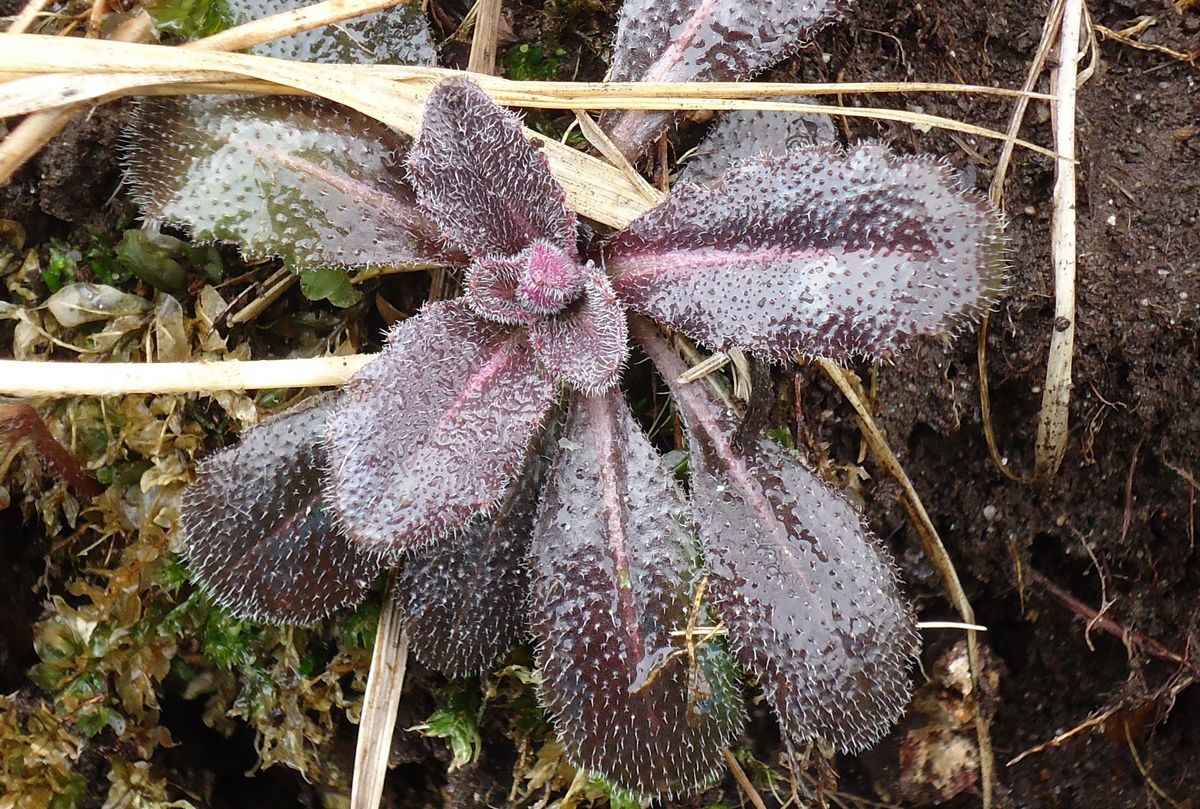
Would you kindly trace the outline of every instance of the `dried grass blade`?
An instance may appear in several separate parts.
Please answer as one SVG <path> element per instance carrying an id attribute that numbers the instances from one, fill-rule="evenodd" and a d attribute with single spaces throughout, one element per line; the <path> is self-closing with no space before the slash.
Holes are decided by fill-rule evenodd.
<path id="1" fill-rule="evenodd" d="M 228 390 L 247 390 L 276 388 L 340 386 L 345 384 L 352 374 L 372 359 L 374 355 L 349 355 L 283 360 L 159 363 L 101 363 L 0 360 L 0 395 L 28 397 L 111 396 L 133 393 L 198 393 Z"/>
<path id="2" fill-rule="evenodd" d="M 408 638 L 402 624 L 400 595 L 397 591 L 394 571 L 389 576 L 382 606 L 360 719 L 351 792 L 350 809 L 377 809 L 381 801 L 401 691 L 404 683 L 408 652 Z"/>
<path id="3" fill-rule="evenodd" d="M 237 51 L 272 40 L 293 35 L 407 3 L 413 0 L 326 0 L 320 3 L 265 17 L 180 46 L 181 49 L 215 51 Z"/>

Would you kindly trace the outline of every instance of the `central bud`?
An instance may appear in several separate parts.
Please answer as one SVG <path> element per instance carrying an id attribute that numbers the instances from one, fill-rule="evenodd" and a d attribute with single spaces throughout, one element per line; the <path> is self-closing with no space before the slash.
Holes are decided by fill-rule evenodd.
<path id="1" fill-rule="evenodd" d="M 541 316 L 550 316 L 560 312 L 581 295 L 584 289 L 584 282 L 577 261 L 552 244 L 542 241 L 535 241 L 517 255 L 514 260 L 522 269 L 516 292 L 517 304 L 527 312 Z"/>

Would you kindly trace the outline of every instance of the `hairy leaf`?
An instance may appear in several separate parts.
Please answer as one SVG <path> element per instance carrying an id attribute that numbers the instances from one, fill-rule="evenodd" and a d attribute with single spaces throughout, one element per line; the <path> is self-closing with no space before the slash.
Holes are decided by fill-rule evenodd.
<path id="1" fill-rule="evenodd" d="M 524 262 L 518 258 L 508 257 L 494 257 L 473 261 L 467 274 L 467 287 L 464 297 L 478 315 L 494 322 L 507 325 L 530 325 L 538 316 L 528 311 L 516 296 L 524 269 Z"/>
<path id="2" fill-rule="evenodd" d="M 548 466 L 540 441 L 533 442 L 522 473 L 490 515 L 475 518 L 462 530 L 408 554 L 395 576 L 412 650 L 425 665 L 452 677 L 464 677 L 487 669 L 519 639 L 527 626 L 529 572 L 527 559 L 538 497 Z"/>
<path id="3" fill-rule="evenodd" d="M 791 151 L 811 146 L 828 146 L 836 143 L 836 130 L 829 116 L 816 114 L 797 114 L 789 112 L 758 110 L 735 110 L 725 114 L 710 130 L 683 168 L 679 180 L 701 185 L 715 185 L 730 167 L 745 160 L 766 155 L 780 157 Z M 785 96 L 770 99 L 775 101 L 813 104 L 815 99 L 799 96 Z"/>
<path id="4" fill-rule="evenodd" d="M 354 375 L 327 431 L 330 460 L 329 493 L 340 521 L 355 540 L 387 554 L 410 549 L 464 527 L 477 513 L 490 509 L 502 498 L 519 471 L 528 445 L 555 398 L 555 384 L 538 366 L 529 349 L 524 332 L 482 321 L 460 300 L 426 305 L 418 315 L 394 325 L 382 354 Z"/>
<path id="5" fill-rule="evenodd" d="M 621 10 L 609 77 L 613 81 L 677 82 L 686 81 L 740 81 L 780 61 L 796 50 L 805 36 L 837 18 L 848 4 L 846 0 L 798 0 L 789 3 L 778 0 L 626 0 Z M 633 160 L 668 125 L 675 113 L 637 110 L 616 110 L 603 113 L 599 122 L 625 154 Z"/>
<path id="6" fill-rule="evenodd" d="M 436 51 L 426 20 L 418 3 L 404 3 L 381 11 L 343 21 L 337 24 L 255 45 L 248 50 L 258 55 L 302 62 L 376 64 L 391 63 L 421 65 L 435 65 Z M 230 25 L 239 25 L 271 15 L 311 5 L 310 0 L 224 0 L 228 13 Z"/>
<path id="7" fill-rule="evenodd" d="M 628 335 L 625 314 L 608 281 L 595 267 L 586 267 L 585 296 L 561 314 L 538 321 L 529 327 L 530 341 L 538 358 L 554 376 L 587 393 L 601 393 L 616 383 L 627 355 Z"/>
<path id="8" fill-rule="evenodd" d="M 365 597 L 374 578 L 385 566 L 385 559 L 349 540 L 337 527 L 323 503 L 321 477 L 327 460 L 321 443 L 325 424 L 333 405 L 331 397 L 319 396 L 248 430 L 237 445 L 213 455 L 198 466 L 196 481 L 184 492 L 180 505 L 180 524 L 186 561 L 207 594 L 240 617 L 261 621 L 297 624 L 312 623 L 339 609 L 354 606 Z"/>
<path id="9" fill-rule="evenodd" d="M 526 140 L 515 117 L 498 107 L 474 82 L 455 78 L 440 82 L 429 97 L 419 138 L 409 157 L 409 170 L 422 207 L 453 244 L 475 258 L 515 255 L 536 239 L 544 240 L 573 256 L 575 251 L 575 217 L 566 204 L 564 191 L 551 174 L 545 157 Z"/>
<path id="10" fill-rule="evenodd" d="M 280 256 L 294 270 L 329 265 L 398 264 L 450 260 L 434 230 L 417 211 L 415 197 L 405 177 L 403 162 L 408 140 L 368 117 L 319 100 L 275 97 L 196 98 L 142 101 L 126 138 L 125 159 L 128 179 L 149 223 L 183 226 L 196 241 L 224 241 L 236 244 L 250 257 Z"/>
<path id="11" fill-rule="evenodd" d="M 641 795 L 672 793 L 698 785 L 721 766 L 721 750 L 741 724 L 740 692 L 723 648 L 711 642 L 699 646 L 694 669 L 684 654 L 685 640 L 671 634 L 688 626 L 696 582 L 697 550 L 684 500 L 672 477 L 634 421 L 617 389 L 602 396 L 575 396 L 539 511 L 533 540 L 532 627 L 538 642 L 544 701 L 573 762 Z"/>
<path id="12" fill-rule="evenodd" d="M 676 379 L 686 368 L 648 322 L 638 319 L 633 332 L 667 380 L 688 431 L 693 500 L 714 606 L 725 622 L 736 660 L 760 677 L 763 693 L 792 741 L 823 738 L 848 752 L 864 749 L 888 731 L 902 713 L 911 695 L 908 671 L 920 647 L 913 614 L 901 596 L 893 562 L 848 502 L 772 441 L 761 437 L 740 454 L 731 447 L 736 424 L 698 385 L 682 385 Z"/>
<path id="13" fill-rule="evenodd" d="M 715 349 L 738 347 L 775 358 L 797 353 L 834 358 L 885 355 L 905 346 L 914 335 L 945 332 L 989 306 L 1002 286 L 1003 260 L 1000 217 L 984 199 L 962 189 L 947 166 L 929 158 L 895 156 L 880 144 L 869 143 L 844 154 L 832 148 L 810 147 L 779 158 L 767 157 L 735 165 L 715 188 L 680 185 L 663 204 L 634 222 L 607 245 L 606 256 L 614 287 L 624 302 Z"/>

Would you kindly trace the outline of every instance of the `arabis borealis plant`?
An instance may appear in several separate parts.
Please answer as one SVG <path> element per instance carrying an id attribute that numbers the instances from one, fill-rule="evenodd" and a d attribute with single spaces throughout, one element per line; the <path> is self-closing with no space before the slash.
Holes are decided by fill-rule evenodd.
<path id="1" fill-rule="evenodd" d="M 641 796 L 687 792 L 712 775 L 742 722 L 741 670 L 757 682 L 790 742 L 821 738 L 848 752 L 865 748 L 890 728 L 905 707 L 918 642 L 913 615 L 899 591 L 894 564 L 851 506 L 787 451 L 765 437 L 734 443 L 737 418 L 700 384 L 681 384 L 685 367 L 661 331 L 664 326 L 713 349 L 741 348 L 763 359 L 884 357 L 920 335 L 949 331 L 989 303 L 999 283 L 998 218 L 934 159 L 895 156 L 876 143 L 850 149 L 814 145 L 742 161 L 705 184 L 681 183 L 662 204 L 621 231 L 581 252 L 578 224 L 544 158 L 513 119 L 467 79 L 449 79 L 432 91 L 419 137 L 405 158 L 420 233 L 437 232 L 436 255 L 462 257 L 465 292 L 394 325 L 381 354 L 354 377 L 344 392 L 268 422 L 204 464 L 181 509 L 188 561 L 213 596 L 243 616 L 306 623 L 361 600 L 380 569 L 400 564 L 408 624 L 417 656 L 454 675 L 487 668 L 528 626 L 537 642 L 542 696 L 572 761 Z M 669 387 L 686 431 L 691 479 L 685 493 L 643 432 L 618 385 L 633 337 Z M 718 621 L 724 637 L 704 631 Z"/>

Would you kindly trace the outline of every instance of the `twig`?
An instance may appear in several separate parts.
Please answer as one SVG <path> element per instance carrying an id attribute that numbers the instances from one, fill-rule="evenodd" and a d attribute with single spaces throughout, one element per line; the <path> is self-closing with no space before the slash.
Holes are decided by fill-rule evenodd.
<path id="1" fill-rule="evenodd" d="M 1148 769 L 1143 763 L 1132 738 L 1128 720 L 1124 718 L 1122 725 L 1124 733 L 1131 755 L 1140 774 L 1153 791 L 1169 804 L 1174 809 L 1183 809 L 1192 807 L 1191 800 L 1185 804 L 1175 800 L 1159 786 L 1151 776 Z"/>
<path id="2" fill-rule="evenodd" d="M 1065 455 L 1067 442 L 1075 318 L 1076 232 L 1075 114 L 1081 25 L 1083 20 L 1082 0 L 1065 0 L 1059 43 L 1059 64 L 1055 74 L 1056 100 L 1053 107 L 1055 149 L 1062 157 L 1057 160 L 1057 172 L 1053 195 L 1054 206 L 1051 247 L 1055 284 L 1055 308 L 1044 392 L 1035 445 L 1035 478 L 1046 484 L 1056 473 Z"/>
<path id="3" fill-rule="evenodd" d="M 817 364 L 847 399 L 856 412 L 861 430 L 877 460 L 899 483 L 904 494 L 903 503 L 921 541 L 925 554 L 939 574 L 948 598 L 966 624 L 977 624 L 974 611 L 961 585 L 957 572 L 910 479 L 884 438 L 859 392 L 861 384 L 854 374 L 826 359 L 819 359 Z M 994 785 L 994 757 L 988 721 L 977 705 L 974 718 L 979 753 L 981 790 L 984 809 L 991 809 Z M 979 685 L 983 670 L 979 647 L 978 634 L 975 630 L 966 630 L 968 658 L 974 693 L 982 693 Z"/>
<path id="4" fill-rule="evenodd" d="M 22 34 L 26 32 L 40 13 L 50 4 L 51 0 L 29 0 L 20 13 L 5 32 L 11 34 Z"/>
<path id="5" fill-rule="evenodd" d="M 1007 762 L 1006 767 L 1012 767 L 1029 756 L 1060 745 L 1070 738 L 1086 729 L 1100 725 L 1107 721 L 1119 709 L 1115 706 L 1107 708 L 1100 714 L 1089 718 L 1083 722 L 1067 731 L 1059 734 L 1047 741 L 1027 749 Z"/>
<path id="6" fill-rule="evenodd" d="M 1154 658 L 1177 665 L 1188 670 L 1193 674 L 1200 674 L 1200 669 L 1188 659 L 1172 651 L 1156 640 L 1121 624 L 1089 606 L 1055 584 L 1039 571 L 1031 569 L 1028 577 L 1037 583 L 1072 612 L 1092 625 L 1112 635 L 1128 645 Z"/>
<path id="7" fill-rule="evenodd" d="M 475 21 L 467 70 L 480 74 L 495 75 L 498 32 L 502 6 L 501 0 L 475 0 Z"/>
<path id="8" fill-rule="evenodd" d="M 307 387 L 341 386 L 374 356 L 361 354 L 284 360 L 158 363 L 103 363 L 0 360 L 0 395 L 27 397 L 110 396 L 134 393 L 209 393 L 217 391 Z"/>
<path id="9" fill-rule="evenodd" d="M 1143 43 L 1133 37 L 1150 27 L 1154 23 L 1154 18 L 1150 17 L 1150 24 L 1137 25 L 1123 31 L 1116 31 L 1100 25 L 1095 25 L 1095 30 L 1101 37 L 1119 42 L 1133 48 L 1149 52 L 1162 54 L 1179 61 L 1195 66 L 1200 58 L 1200 48 L 1188 53 L 1175 50 L 1161 45 L 1150 43 Z"/>
<path id="10" fill-rule="evenodd" d="M 732 774 L 747 797 L 756 809 L 766 809 L 765 804 L 745 772 L 728 747 L 722 749 L 723 756 Z"/>
<path id="11" fill-rule="evenodd" d="M 381 801 L 400 697 L 405 677 L 408 649 L 408 637 L 402 626 L 399 595 L 394 570 L 389 576 L 382 606 L 360 719 L 351 792 L 350 809 L 376 809 Z"/>

